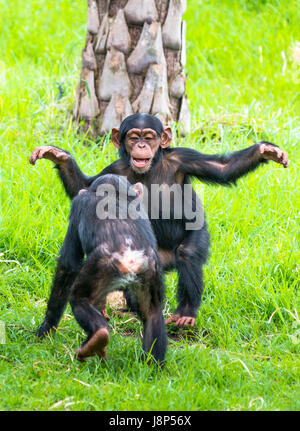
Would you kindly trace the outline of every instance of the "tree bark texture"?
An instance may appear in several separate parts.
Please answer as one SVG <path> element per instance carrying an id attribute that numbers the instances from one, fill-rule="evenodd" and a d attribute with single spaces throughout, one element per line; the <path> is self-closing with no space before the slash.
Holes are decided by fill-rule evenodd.
<path id="1" fill-rule="evenodd" d="M 88 15 L 86 44 L 82 54 L 82 67 L 80 81 L 77 87 L 73 116 L 77 123 L 82 122 L 85 132 L 89 129 L 92 135 L 104 135 L 113 127 L 118 127 L 125 117 L 136 112 L 150 113 L 159 117 L 166 126 L 174 121 L 178 123 L 182 134 L 188 133 L 190 128 L 190 117 L 187 99 L 185 93 L 186 78 L 184 70 L 186 60 L 185 49 L 185 21 L 181 20 L 186 7 L 186 0 L 88 0 Z"/>

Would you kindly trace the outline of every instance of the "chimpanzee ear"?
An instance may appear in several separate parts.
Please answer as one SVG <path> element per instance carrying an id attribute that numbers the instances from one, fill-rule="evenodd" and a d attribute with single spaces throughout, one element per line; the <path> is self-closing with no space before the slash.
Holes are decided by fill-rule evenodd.
<path id="1" fill-rule="evenodd" d="M 132 187 L 138 195 L 142 201 L 143 197 L 143 184 L 140 182 L 136 183 L 132 186 Z"/>
<path id="2" fill-rule="evenodd" d="M 120 147 L 119 134 L 119 129 L 117 128 L 113 128 L 111 132 L 111 139 L 115 147 L 115 148 L 119 148 Z"/>
<path id="3" fill-rule="evenodd" d="M 161 138 L 161 142 L 160 146 L 163 148 L 166 148 L 170 146 L 172 139 L 172 131 L 171 127 L 165 127 L 162 133 Z"/>

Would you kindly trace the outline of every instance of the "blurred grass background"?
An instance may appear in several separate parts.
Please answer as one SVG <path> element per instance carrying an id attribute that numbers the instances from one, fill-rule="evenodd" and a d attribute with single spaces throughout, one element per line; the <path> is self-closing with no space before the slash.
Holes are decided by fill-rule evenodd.
<path id="1" fill-rule="evenodd" d="M 270 164 L 241 180 L 234 189 L 203 186 L 204 202 L 212 240 L 210 261 L 205 267 L 205 290 L 192 339 L 186 332 L 169 329 L 170 335 L 166 366 L 162 373 L 141 363 L 140 325 L 133 321 L 115 318 L 111 320 L 111 336 L 108 365 L 103 365 L 93 358 L 86 364 L 73 363 L 73 353 L 84 337 L 68 307 L 56 336 L 38 344 L 33 332 L 43 318 L 58 252 L 66 231 L 69 203 L 50 162 L 41 160 L 34 168 L 28 162 L 29 155 L 37 145 L 52 144 L 72 152 L 84 172 L 94 174 L 118 157 L 108 139 L 103 140 L 102 149 L 78 135 L 70 119 L 75 89 L 80 73 L 81 50 L 85 41 L 87 9 L 86 0 L 59 0 L 42 3 L 36 0 L 7 2 L 0 0 L 0 53 L 0 191 L 0 319 L 6 326 L 6 344 L 0 345 L 0 410 L 299 410 L 299 219 L 300 55 L 300 1 L 203 1 L 189 0 L 185 17 L 187 24 L 187 90 L 192 117 L 192 133 L 186 138 L 177 140 L 174 144 L 192 147 L 207 154 L 239 149 L 263 139 L 275 142 L 288 152 L 291 162 L 289 169 L 284 171 L 279 165 Z M 167 300 L 165 310 L 166 316 L 175 308 L 177 276 L 174 272 L 166 277 Z"/>

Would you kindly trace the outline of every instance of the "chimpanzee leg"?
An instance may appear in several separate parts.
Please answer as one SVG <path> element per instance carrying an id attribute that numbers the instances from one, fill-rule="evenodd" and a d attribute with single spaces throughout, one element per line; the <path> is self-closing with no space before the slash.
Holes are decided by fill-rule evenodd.
<path id="1" fill-rule="evenodd" d="M 179 277 L 178 282 L 178 293 L 177 295 L 179 304 L 176 310 L 171 317 L 166 320 L 166 324 L 171 322 L 175 322 L 176 326 L 185 326 L 189 325 L 193 327 L 198 309 L 200 305 L 203 288 L 203 276 L 202 267 L 207 258 L 209 245 L 209 236 L 206 225 L 201 230 L 197 231 L 191 231 L 189 235 L 178 247 L 175 253 L 176 265 Z"/>
<path id="2" fill-rule="evenodd" d="M 37 331 L 38 337 L 42 338 L 50 333 L 55 331 L 58 325 L 68 301 L 70 289 L 75 278 L 77 274 L 71 270 L 66 268 L 62 265 L 58 264 L 56 271 L 50 296 L 48 303 L 47 308 L 46 314 L 43 322 Z"/>
<path id="3" fill-rule="evenodd" d="M 37 331 L 37 335 L 41 338 L 48 334 L 56 329 L 58 325 L 68 301 L 70 290 L 73 283 L 79 271 L 83 256 L 83 252 L 75 229 L 73 228 L 71 223 L 68 229 L 60 254 L 54 278 L 50 296 L 47 306 L 46 314 L 43 322 Z"/>
<path id="4" fill-rule="evenodd" d="M 128 312 L 132 313 L 133 314 L 138 312 L 138 305 L 134 296 L 131 290 L 130 289 L 126 289 L 123 291 L 128 309 Z M 125 310 L 125 315 L 127 311 L 127 310 Z M 119 313 L 122 314 L 122 313 L 123 312 Z"/>
<path id="5" fill-rule="evenodd" d="M 144 325 L 143 347 L 144 353 L 143 359 L 146 360 L 149 351 L 156 361 L 163 362 L 165 355 L 167 347 L 167 340 L 166 327 L 162 311 L 162 307 L 156 304 L 155 308 L 151 307 L 151 311 L 145 320 Z"/>
<path id="6" fill-rule="evenodd" d="M 140 275 L 137 284 L 132 286 L 135 293 L 136 303 L 136 310 L 142 321 L 144 326 L 143 343 L 143 351 L 144 349 L 143 359 L 145 360 L 149 353 L 159 362 L 163 361 L 165 356 L 167 345 L 167 338 L 165 324 L 162 311 L 162 305 L 164 290 L 162 274 L 158 271 L 149 270 L 145 273 Z"/>
<path id="7" fill-rule="evenodd" d="M 108 292 L 115 275 L 115 270 L 106 265 L 102 264 L 96 253 L 88 258 L 74 282 L 71 290 L 70 303 L 75 317 L 78 323 L 84 330 L 87 334 L 87 338 L 82 345 L 76 352 L 77 359 L 85 362 L 87 357 L 97 354 L 102 359 L 107 359 L 106 354 L 106 346 L 109 340 L 109 334 L 107 321 L 101 312 L 95 306 L 95 304 L 104 304 Z"/>

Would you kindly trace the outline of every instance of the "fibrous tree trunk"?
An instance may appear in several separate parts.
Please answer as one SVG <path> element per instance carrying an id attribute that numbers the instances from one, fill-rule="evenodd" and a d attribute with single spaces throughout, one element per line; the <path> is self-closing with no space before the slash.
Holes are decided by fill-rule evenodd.
<path id="1" fill-rule="evenodd" d="M 181 20 L 186 7 L 186 0 L 88 0 L 88 15 L 86 44 L 82 54 L 82 64 L 81 77 L 77 88 L 73 116 L 77 123 L 82 122 L 84 128 L 94 134 L 103 135 L 113 127 L 118 127 L 123 119 L 132 113 L 141 112 L 156 115 L 166 124 L 171 124 L 173 120 L 178 123 L 182 134 L 188 133 L 190 126 L 190 115 L 185 91 L 186 77 L 184 72 L 185 62 L 185 21 Z"/>

